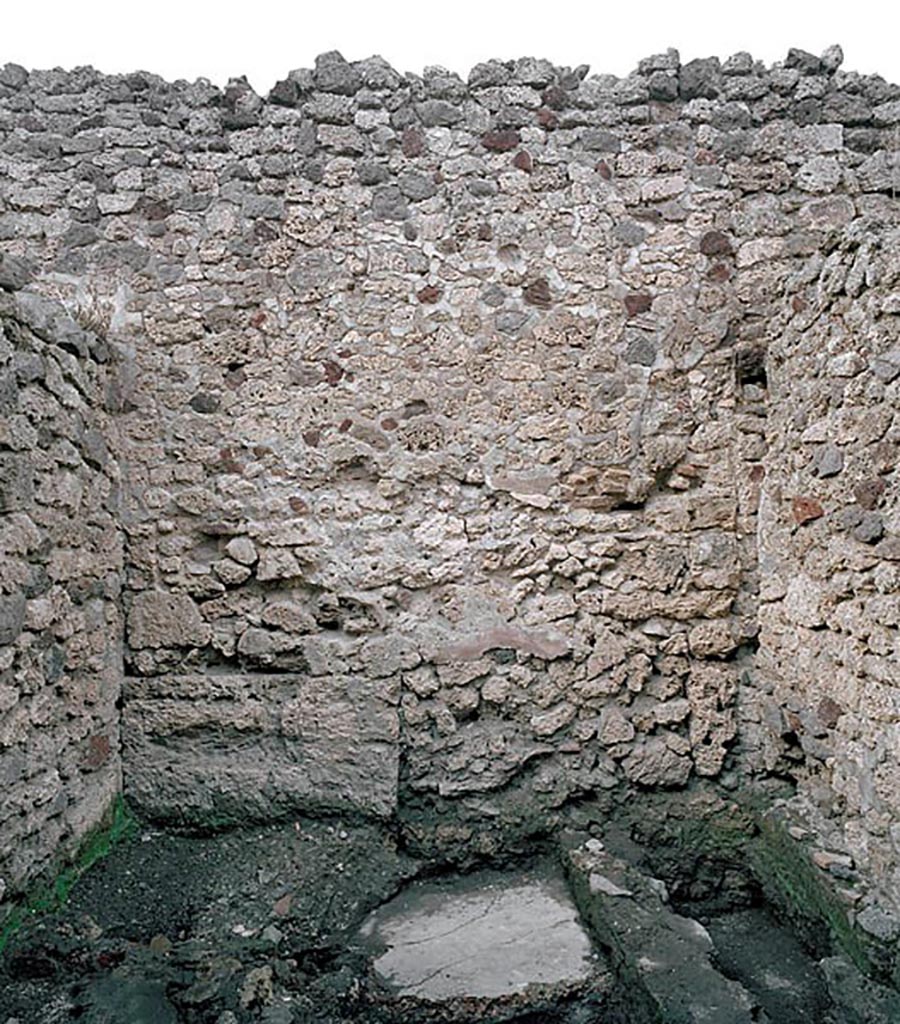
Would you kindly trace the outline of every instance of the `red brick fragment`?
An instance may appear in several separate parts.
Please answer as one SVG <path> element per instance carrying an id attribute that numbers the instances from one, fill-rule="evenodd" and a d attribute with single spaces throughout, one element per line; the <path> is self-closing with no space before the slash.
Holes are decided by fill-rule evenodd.
<path id="1" fill-rule="evenodd" d="M 699 247 L 701 253 L 708 256 L 721 255 L 731 255 L 733 252 L 733 247 L 731 241 L 722 231 L 712 230 L 705 233 L 701 238 Z"/>
<path id="2" fill-rule="evenodd" d="M 288 893 L 276 901 L 273 906 L 273 913 L 280 917 L 286 917 L 290 912 L 292 901 L 292 894 Z"/>
<path id="3" fill-rule="evenodd" d="M 426 285 L 417 292 L 417 297 L 420 303 L 427 304 L 434 304 L 438 302 L 442 294 L 442 290 L 438 287 L 434 285 Z"/>
<path id="4" fill-rule="evenodd" d="M 715 263 L 709 270 L 707 274 L 708 279 L 717 283 L 722 283 L 730 279 L 732 275 L 732 270 L 726 263 Z"/>
<path id="5" fill-rule="evenodd" d="M 880 502 L 886 488 L 884 480 L 877 478 L 871 478 L 861 482 L 854 488 L 854 496 L 858 504 L 863 508 L 869 511 L 874 510 Z"/>
<path id="6" fill-rule="evenodd" d="M 288 503 L 292 511 L 298 514 L 302 514 L 309 511 L 309 507 L 306 501 L 300 496 L 295 495 L 288 498 Z"/>
<path id="7" fill-rule="evenodd" d="M 515 148 L 521 143 L 521 137 L 519 132 L 514 129 L 503 129 L 485 132 L 482 136 L 482 144 L 486 149 L 497 152 L 506 152 Z"/>
<path id="8" fill-rule="evenodd" d="M 539 278 L 534 281 L 525 288 L 524 293 L 524 299 L 526 303 L 544 309 L 548 309 L 552 304 L 552 295 L 547 280 L 543 278 Z"/>
<path id="9" fill-rule="evenodd" d="M 609 165 L 605 160 L 600 160 L 597 164 L 595 168 L 603 180 L 611 180 L 612 176 L 612 170 Z"/>
<path id="10" fill-rule="evenodd" d="M 342 367 L 332 360 L 326 359 L 323 363 L 323 371 L 325 379 L 330 386 L 335 386 L 344 375 L 344 371 Z"/>
<path id="11" fill-rule="evenodd" d="M 844 713 L 844 709 L 835 701 L 829 697 L 825 697 L 820 702 L 817 709 L 817 716 L 822 725 L 827 729 L 833 729 L 837 726 L 839 717 Z"/>
<path id="12" fill-rule="evenodd" d="M 523 150 L 516 154 L 513 160 L 513 165 L 524 172 L 530 174 L 533 169 L 533 161 L 531 156 L 527 151 Z"/>
<path id="13" fill-rule="evenodd" d="M 566 91 L 557 85 L 552 85 L 545 89 L 542 95 L 542 99 L 545 106 L 555 110 L 561 110 L 567 105 L 568 95 Z"/>
<path id="14" fill-rule="evenodd" d="M 816 499 L 801 497 L 795 497 L 792 501 L 792 511 L 794 519 L 798 525 L 804 525 L 817 519 L 821 518 L 824 514 L 824 510 L 822 506 Z"/>
<path id="15" fill-rule="evenodd" d="M 792 310 L 796 313 L 800 313 L 806 309 L 808 304 L 804 297 L 798 295 L 794 295 L 791 301 Z"/>
<path id="16" fill-rule="evenodd" d="M 550 131 L 558 127 L 559 121 L 555 112 L 545 107 L 538 110 L 537 115 L 538 123 L 546 130 Z"/>
<path id="17" fill-rule="evenodd" d="M 650 310 L 652 303 L 652 296 L 647 293 L 632 293 L 625 296 L 624 303 L 629 317 L 635 316 Z"/>
<path id="18" fill-rule="evenodd" d="M 412 127 L 407 127 L 404 131 L 401 137 L 401 150 L 406 157 L 413 158 L 421 156 L 425 149 L 425 141 L 423 133 L 417 129 Z"/>
<path id="19" fill-rule="evenodd" d="M 390 431 L 397 429 L 398 424 L 397 420 L 392 417 L 385 417 L 381 422 L 381 427 L 383 430 Z"/>
<path id="20" fill-rule="evenodd" d="M 88 751 L 84 759 L 84 766 L 88 768 L 99 768 L 105 763 L 111 752 L 111 745 L 108 736 L 104 735 L 92 735 L 88 741 Z"/>

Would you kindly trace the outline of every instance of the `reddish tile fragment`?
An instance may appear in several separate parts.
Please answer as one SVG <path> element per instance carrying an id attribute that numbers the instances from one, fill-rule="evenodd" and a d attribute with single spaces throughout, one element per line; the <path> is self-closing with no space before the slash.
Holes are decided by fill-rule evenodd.
<path id="1" fill-rule="evenodd" d="M 549 284 L 545 278 L 538 278 L 526 287 L 523 294 L 525 302 L 542 309 L 548 309 L 552 304 L 552 295 L 549 286 Z"/>
<path id="2" fill-rule="evenodd" d="M 712 230 L 705 233 L 701 238 L 699 247 L 701 253 L 708 256 L 721 255 L 731 255 L 733 252 L 733 247 L 731 241 L 722 231 Z"/>
<path id="3" fill-rule="evenodd" d="M 823 506 L 815 499 L 802 497 L 795 497 L 792 501 L 792 511 L 794 519 L 798 525 L 804 525 L 817 519 L 822 517 L 824 514 Z"/>
<path id="4" fill-rule="evenodd" d="M 530 174 L 533 169 L 533 161 L 531 156 L 527 151 L 523 150 L 516 154 L 513 160 L 513 165 L 524 172 Z"/>
<path id="5" fill-rule="evenodd" d="M 401 137 L 401 150 L 404 155 L 409 158 L 414 158 L 422 155 L 425 149 L 425 141 L 423 133 L 419 130 L 412 127 L 408 127 L 404 131 Z"/>
<path id="6" fill-rule="evenodd" d="M 521 140 L 520 134 L 517 130 L 511 129 L 504 129 L 485 132 L 482 136 L 482 144 L 486 149 L 497 152 L 506 152 L 511 150 L 520 144 Z"/>
<path id="7" fill-rule="evenodd" d="M 652 304 L 652 296 L 647 293 L 632 293 L 625 296 L 624 302 L 629 318 L 649 311 Z"/>
<path id="8" fill-rule="evenodd" d="M 538 123 L 546 130 L 550 131 L 558 127 L 559 122 L 555 112 L 545 107 L 538 110 L 537 115 Z"/>

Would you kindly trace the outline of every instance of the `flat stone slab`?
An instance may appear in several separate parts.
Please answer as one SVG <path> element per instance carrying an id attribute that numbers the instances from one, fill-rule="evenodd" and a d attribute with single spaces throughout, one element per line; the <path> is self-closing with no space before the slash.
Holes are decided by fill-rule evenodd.
<path id="1" fill-rule="evenodd" d="M 572 991 L 588 983 L 597 972 L 598 960 L 562 877 L 546 867 L 532 872 L 512 874 L 482 872 L 461 876 L 450 882 L 418 882 L 371 914 L 360 930 L 361 944 L 374 953 L 373 969 L 380 983 L 399 998 L 407 997 L 434 1002 L 471 998 L 492 1000 L 519 996 L 534 985 L 545 994 L 550 986 Z"/>

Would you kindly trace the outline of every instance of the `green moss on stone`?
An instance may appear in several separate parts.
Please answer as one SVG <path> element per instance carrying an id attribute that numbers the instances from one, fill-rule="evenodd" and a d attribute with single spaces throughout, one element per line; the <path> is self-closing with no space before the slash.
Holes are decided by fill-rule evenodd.
<path id="1" fill-rule="evenodd" d="M 113 802 L 101 822 L 86 834 L 73 855 L 58 865 L 50 881 L 39 881 L 8 909 L 0 922 L 0 955 L 4 951 L 10 940 L 26 921 L 37 915 L 52 911 L 64 904 L 77 881 L 93 865 L 108 855 L 116 844 L 132 836 L 137 828 L 137 821 L 129 810 L 122 797 L 118 796 Z"/>

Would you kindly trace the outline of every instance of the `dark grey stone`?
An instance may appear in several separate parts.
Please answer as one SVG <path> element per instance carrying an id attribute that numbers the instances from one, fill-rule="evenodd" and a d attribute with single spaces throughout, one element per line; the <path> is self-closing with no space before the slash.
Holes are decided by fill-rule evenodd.
<path id="1" fill-rule="evenodd" d="M 874 512 L 864 512 L 861 517 L 860 522 L 852 529 L 852 536 L 861 543 L 872 544 L 877 543 L 884 535 L 884 523 L 881 515 Z"/>
<path id="2" fill-rule="evenodd" d="M 99 232 L 91 225 L 85 224 L 73 223 L 71 227 L 66 231 L 62 238 L 63 245 L 69 248 L 75 248 L 92 244 L 99 238 Z"/>
<path id="3" fill-rule="evenodd" d="M 220 399 L 218 395 L 203 392 L 199 392 L 191 398 L 189 404 L 195 411 L 205 414 L 216 412 L 220 406 Z"/>
<path id="4" fill-rule="evenodd" d="M 346 95 L 354 95 L 362 86 L 362 78 L 353 66 L 337 51 L 331 51 L 316 57 L 314 75 L 316 87 L 322 91 Z"/>
<path id="5" fill-rule="evenodd" d="M 671 101 L 677 99 L 679 89 L 677 77 L 664 71 L 655 71 L 648 77 L 648 87 L 650 99 L 661 101 Z"/>
<path id="6" fill-rule="evenodd" d="M 9 452 L 0 452 L 0 513 L 24 510 L 29 508 L 33 497 L 33 471 L 30 461 L 25 455 Z"/>
<path id="7" fill-rule="evenodd" d="M 459 76 L 442 68 L 426 68 L 423 77 L 428 98 L 445 100 L 455 104 L 461 102 L 466 98 L 468 91 L 466 85 Z"/>
<path id="8" fill-rule="evenodd" d="M 19 89 L 26 85 L 28 81 L 29 75 L 25 68 L 15 63 L 8 63 L 2 68 L 0 68 L 0 85 L 13 89 Z"/>
<path id="9" fill-rule="evenodd" d="M 795 103 L 791 109 L 791 117 L 798 125 L 803 126 L 820 123 L 822 120 L 822 104 L 820 100 L 812 97 L 810 97 Z"/>
<path id="10" fill-rule="evenodd" d="M 289 79 L 277 81 L 268 96 L 269 102 L 278 105 L 292 107 L 296 106 L 301 98 L 301 91 L 299 85 L 295 82 Z"/>
<path id="11" fill-rule="evenodd" d="M 468 84 L 471 89 L 481 89 L 505 85 L 511 81 L 513 73 L 513 64 L 509 62 L 502 62 L 495 59 L 487 62 L 478 64 L 473 67 L 468 78 Z"/>
<path id="12" fill-rule="evenodd" d="M 799 71 L 803 75 L 816 75 L 821 73 L 824 69 L 821 59 L 815 55 L 801 49 L 791 48 L 784 63 L 785 68 L 793 68 Z"/>
<path id="13" fill-rule="evenodd" d="M 508 310 L 497 314 L 495 321 L 497 330 L 505 334 L 512 335 L 517 333 L 525 324 L 528 320 L 529 314 L 523 311 L 517 310 Z"/>
<path id="14" fill-rule="evenodd" d="M 837 122 L 845 125 L 862 126 L 869 124 L 872 120 L 872 107 L 869 102 L 860 95 L 840 92 L 832 94 L 826 97 L 822 110 L 822 117 L 825 122 Z"/>
<path id="15" fill-rule="evenodd" d="M 635 332 L 629 340 L 626 347 L 625 358 L 629 364 L 650 367 L 655 363 L 657 351 L 656 343 L 651 335 L 641 332 Z"/>
<path id="16" fill-rule="evenodd" d="M 401 173 L 398 179 L 398 186 L 403 195 L 413 202 L 423 201 L 434 196 L 437 190 L 433 180 L 427 176 L 411 171 Z"/>
<path id="17" fill-rule="evenodd" d="M 384 220 L 405 220 L 409 215 L 409 210 L 406 198 L 396 185 L 386 185 L 376 190 L 373 195 L 372 204 L 372 211 L 376 218 Z"/>
<path id="18" fill-rule="evenodd" d="M 18 389 L 14 372 L 9 370 L 4 372 L 0 372 L 0 416 L 9 416 L 17 411 L 18 403 Z"/>
<path id="19" fill-rule="evenodd" d="M 429 99 L 415 105 L 420 121 L 427 127 L 442 126 L 451 126 L 458 123 L 462 120 L 462 113 L 458 107 L 453 104 L 443 100 Z"/>
<path id="20" fill-rule="evenodd" d="M 712 57 L 693 60 L 681 67 L 679 78 L 679 91 L 683 99 L 689 100 L 695 98 L 716 98 L 721 90 L 722 80 L 721 64 L 718 58 Z"/>
<path id="21" fill-rule="evenodd" d="M 36 352 L 18 351 L 14 354 L 13 363 L 17 380 L 22 384 L 27 384 L 44 378 L 46 370 L 43 358 Z"/>
<path id="22" fill-rule="evenodd" d="M 595 152 L 610 153 L 618 153 L 621 149 L 621 140 L 617 135 L 602 129 L 589 129 L 582 135 L 582 143 L 585 149 Z"/>
<path id="23" fill-rule="evenodd" d="M 753 120 L 751 113 L 745 104 L 738 102 L 727 102 L 719 107 L 715 112 L 711 120 L 712 126 L 721 131 L 728 132 L 750 128 Z"/>
<path id="24" fill-rule="evenodd" d="M 97 247 L 96 253 L 97 262 L 105 268 L 120 270 L 125 267 L 136 272 L 144 269 L 150 260 L 151 254 L 149 250 L 137 242 L 111 242 Z"/>
<path id="25" fill-rule="evenodd" d="M 495 180 L 478 178 L 469 181 L 467 187 L 469 192 L 474 196 L 480 198 L 488 198 L 496 195 L 499 190 L 499 186 Z"/>
<path id="26" fill-rule="evenodd" d="M 835 476 L 842 471 L 844 464 L 843 452 L 834 445 L 828 444 L 816 450 L 810 464 L 811 471 L 816 477 L 825 478 Z"/>
<path id="27" fill-rule="evenodd" d="M 284 201 L 280 197 L 268 195 L 252 195 L 245 198 L 242 205 L 242 214 L 249 219 L 280 219 L 284 213 Z"/>
<path id="28" fill-rule="evenodd" d="M 640 245 L 646 239 L 646 231 L 637 223 L 627 219 L 616 224 L 612 232 L 614 238 L 623 244 L 630 246 Z"/>
<path id="29" fill-rule="evenodd" d="M 373 162 L 365 162 L 357 165 L 357 173 L 361 184 L 366 185 L 374 185 L 381 184 L 390 179 L 391 173 L 387 165 Z"/>
<path id="30" fill-rule="evenodd" d="M 851 530 L 861 523 L 863 516 L 863 510 L 857 505 L 852 505 L 841 510 L 838 514 L 837 519 L 840 527 L 846 530 Z"/>
<path id="31" fill-rule="evenodd" d="M 0 253 L 0 288 L 10 291 L 19 290 L 29 283 L 34 276 L 34 270 L 27 261 L 9 254 Z"/>
<path id="32" fill-rule="evenodd" d="M 24 593 L 19 592 L 11 595 L 0 595 L 0 644 L 10 644 L 14 642 L 21 632 L 24 624 L 26 601 Z"/>
<path id="33" fill-rule="evenodd" d="M 744 50 L 734 54 L 725 60 L 722 66 L 723 74 L 733 76 L 744 76 L 749 75 L 753 72 L 754 63 L 752 55 Z"/>
<path id="34" fill-rule="evenodd" d="M 383 58 L 377 55 L 355 63 L 354 66 L 361 77 L 363 84 L 367 89 L 380 91 L 395 90 L 400 86 L 402 79 L 398 72 Z"/>
<path id="35" fill-rule="evenodd" d="M 870 370 L 881 381 L 886 384 L 890 384 L 900 376 L 900 350 L 894 352 L 890 352 L 873 358 L 870 363 Z"/>
<path id="36" fill-rule="evenodd" d="M 86 1012 L 81 1018 L 84 1024 L 161 1024 L 178 1024 L 178 1017 L 174 1007 L 166 996 L 165 986 L 162 982 L 138 979 L 126 976 L 113 976 L 105 977 L 101 975 L 90 984 Z"/>

